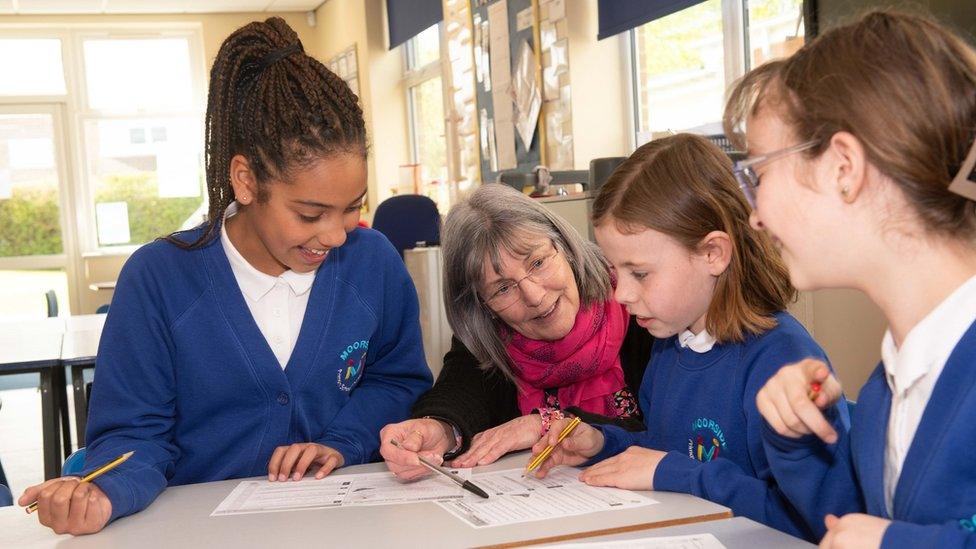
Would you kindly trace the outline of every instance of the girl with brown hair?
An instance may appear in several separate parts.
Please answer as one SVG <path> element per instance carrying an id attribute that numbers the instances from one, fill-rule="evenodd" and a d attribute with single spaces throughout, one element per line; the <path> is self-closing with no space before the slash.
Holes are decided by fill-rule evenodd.
<path id="1" fill-rule="evenodd" d="M 632 434 L 616 427 L 580 425 L 558 448 L 546 465 L 595 463 L 581 474 L 582 481 L 598 486 L 675 491 L 693 494 L 730 507 L 736 513 L 792 534 L 809 538 L 811 533 L 783 495 L 768 468 L 760 434 L 762 420 L 755 406 L 756 393 L 783 363 L 811 357 L 826 361 L 825 354 L 802 326 L 784 310 L 794 294 L 786 269 L 767 236 L 749 228 L 748 206 L 737 187 L 729 158 L 705 138 L 681 133 L 643 145 L 615 171 L 594 202 L 593 213 L 598 243 L 618 274 L 615 297 L 656 340 L 639 394 L 647 430 Z M 561 431 L 556 427 L 533 449 L 540 452 Z"/>

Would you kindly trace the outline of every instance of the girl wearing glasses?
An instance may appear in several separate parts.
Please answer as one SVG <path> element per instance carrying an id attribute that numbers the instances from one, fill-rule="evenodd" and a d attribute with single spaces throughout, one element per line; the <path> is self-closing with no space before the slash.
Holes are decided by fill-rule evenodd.
<path id="1" fill-rule="evenodd" d="M 613 281 L 609 266 L 595 245 L 581 238 L 571 226 L 535 201 L 504 185 L 483 185 L 466 202 L 453 207 L 442 230 L 446 313 L 456 336 L 436 384 L 413 408 L 414 419 L 385 427 L 381 435 L 381 451 L 391 471 L 407 480 L 428 472 L 417 460 L 415 450 L 438 460 L 454 458 L 453 466 L 466 467 L 491 463 L 507 452 L 529 448 L 564 414 L 574 414 L 592 422 L 616 421 L 631 428 L 642 428 L 635 395 L 646 367 L 653 338 L 633 323 L 625 309 L 612 299 Z M 401 440 L 405 451 L 390 444 L 391 439 Z"/>
<path id="2" fill-rule="evenodd" d="M 730 158 L 703 137 L 681 134 L 646 143 L 621 165 L 602 188 L 592 207 L 597 240 L 619 276 L 615 296 L 656 340 L 639 394 L 647 425 L 644 432 L 628 432 L 613 426 L 579 426 L 555 451 L 540 474 L 558 464 L 593 464 L 579 477 L 590 485 L 689 493 L 730 507 L 735 515 L 742 515 L 797 536 L 812 538 L 812 533 L 791 507 L 769 469 L 761 439 L 762 419 L 755 405 L 756 393 L 783 363 L 814 357 L 825 362 L 825 354 L 808 333 L 785 309 L 796 293 L 770 238 L 749 228 L 749 207 L 735 183 Z M 556 440 L 556 426 L 533 450 L 539 451 Z"/>
<path id="3" fill-rule="evenodd" d="M 749 151 L 756 159 L 742 181 L 757 203 L 751 224 L 770 233 L 778 244 L 794 282 L 800 289 L 853 288 L 865 292 L 883 311 L 890 325 L 881 345 L 882 360 L 862 388 L 849 434 L 833 427 L 841 385 L 819 360 L 806 360 L 783 367 L 758 394 L 757 404 L 768 425 L 763 432 L 772 471 L 787 495 L 822 539 L 821 547 L 969 547 L 976 544 L 976 462 L 961 449 L 976 438 L 976 322 L 976 191 L 976 51 L 960 38 L 924 17 L 885 11 L 871 13 L 852 24 L 830 30 L 790 58 L 758 68 L 735 87 L 726 116 L 727 131 L 744 126 Z M 821 391 L 807 395 L 814 383 Z"/>

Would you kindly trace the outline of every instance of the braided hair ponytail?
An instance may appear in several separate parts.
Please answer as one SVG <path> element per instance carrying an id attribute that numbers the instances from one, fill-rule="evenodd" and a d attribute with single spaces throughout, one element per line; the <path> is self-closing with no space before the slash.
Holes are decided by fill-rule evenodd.
<path id="1" fill-rule="evenodd" d="M 195 242 L 189 243 L 171 235 L 166 239 L 182 248 L 194 249 L 205 245 L 218 235 L 224 211 L 235 198 L 230 178 L 231 158 L 242 154 L 248 160 L 258 183 L 257 201 L 267 200 L 267 180 L 289 173 L 290 168 L 308 166 L 324 156 L 339 153 L 366 156 L 367 149 L 364 117 L 356 96 L 344 81 L 318 61 L 305 53 L 296 33 L 280 17 L 272 17 L 263 22 L 253 22 L 235 31 L 223 42 L 211 70 L 206 117 L 206 177 L 209 200 L 209 209 L 205 231 Z"/>

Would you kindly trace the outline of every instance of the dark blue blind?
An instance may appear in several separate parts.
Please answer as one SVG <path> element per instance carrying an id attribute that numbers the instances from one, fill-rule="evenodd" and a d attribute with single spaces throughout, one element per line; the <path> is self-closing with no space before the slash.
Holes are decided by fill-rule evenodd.
<path id="1" fill-rule="evenodd" d="M 442 5 L 441 0 L 386 0 L 390 45 L 391 50 L 443 19 Z"/>
<path id="2" fill-rule="evenodd" d="M 705 1 L 706 0 L 598 0 L 598 16 L 599 24 L 598 39 L 603 39 L 631 29 L 646 23 L 666 16 Z"/>

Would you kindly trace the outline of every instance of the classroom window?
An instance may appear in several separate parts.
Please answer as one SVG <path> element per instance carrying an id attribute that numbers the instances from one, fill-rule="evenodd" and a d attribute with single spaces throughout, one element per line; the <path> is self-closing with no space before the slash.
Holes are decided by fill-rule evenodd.
<path id="1" fill-rule="evenodd" d="M 405 75 L 412 162 L 421 166 L 421 193 L 429 196 L 437 202 L 443 202 L 448 176 L 448 144 L 446 132 L 445 101 L 440 35 L 442 26 L 436 24 L 404 43 Z"/>
<path id="2" fill-rule="evenodd" d="M 61 40 L 54 38 L 14 38 L 12 39 L 0 39 L 0 75 L 5 75 L 0 80 L 0 95 L 7 96 L 55 95 L 66 94 L 61 45 Z"/>
<path id="3" fill-rule="evenodd" d="M 85 150 L 85 174 L 94 221 L 92 230 L 98 247 L 139 245 L 177 230 L 190 228 L 201 222 L 207 209 L 203 163 L 203 120 L 196 111 L 191 44 L 187 36 L 155 38 L 90 38 L 83 40 L 86 105 L 83 127 L 83 146 Z"/>
<path id="4" fill-rule="evenodd" d="M 635 126 L 638 145 L 663 132 L 688 130 L 706 134 L 721 133 L 721 120 L 726 89 L 733 79 L 743 75 L 748 68 L 792 53 L 803 43 L 802 0 L 708 0 L 699 4 L 638 27 L 631 31 Z"/>

